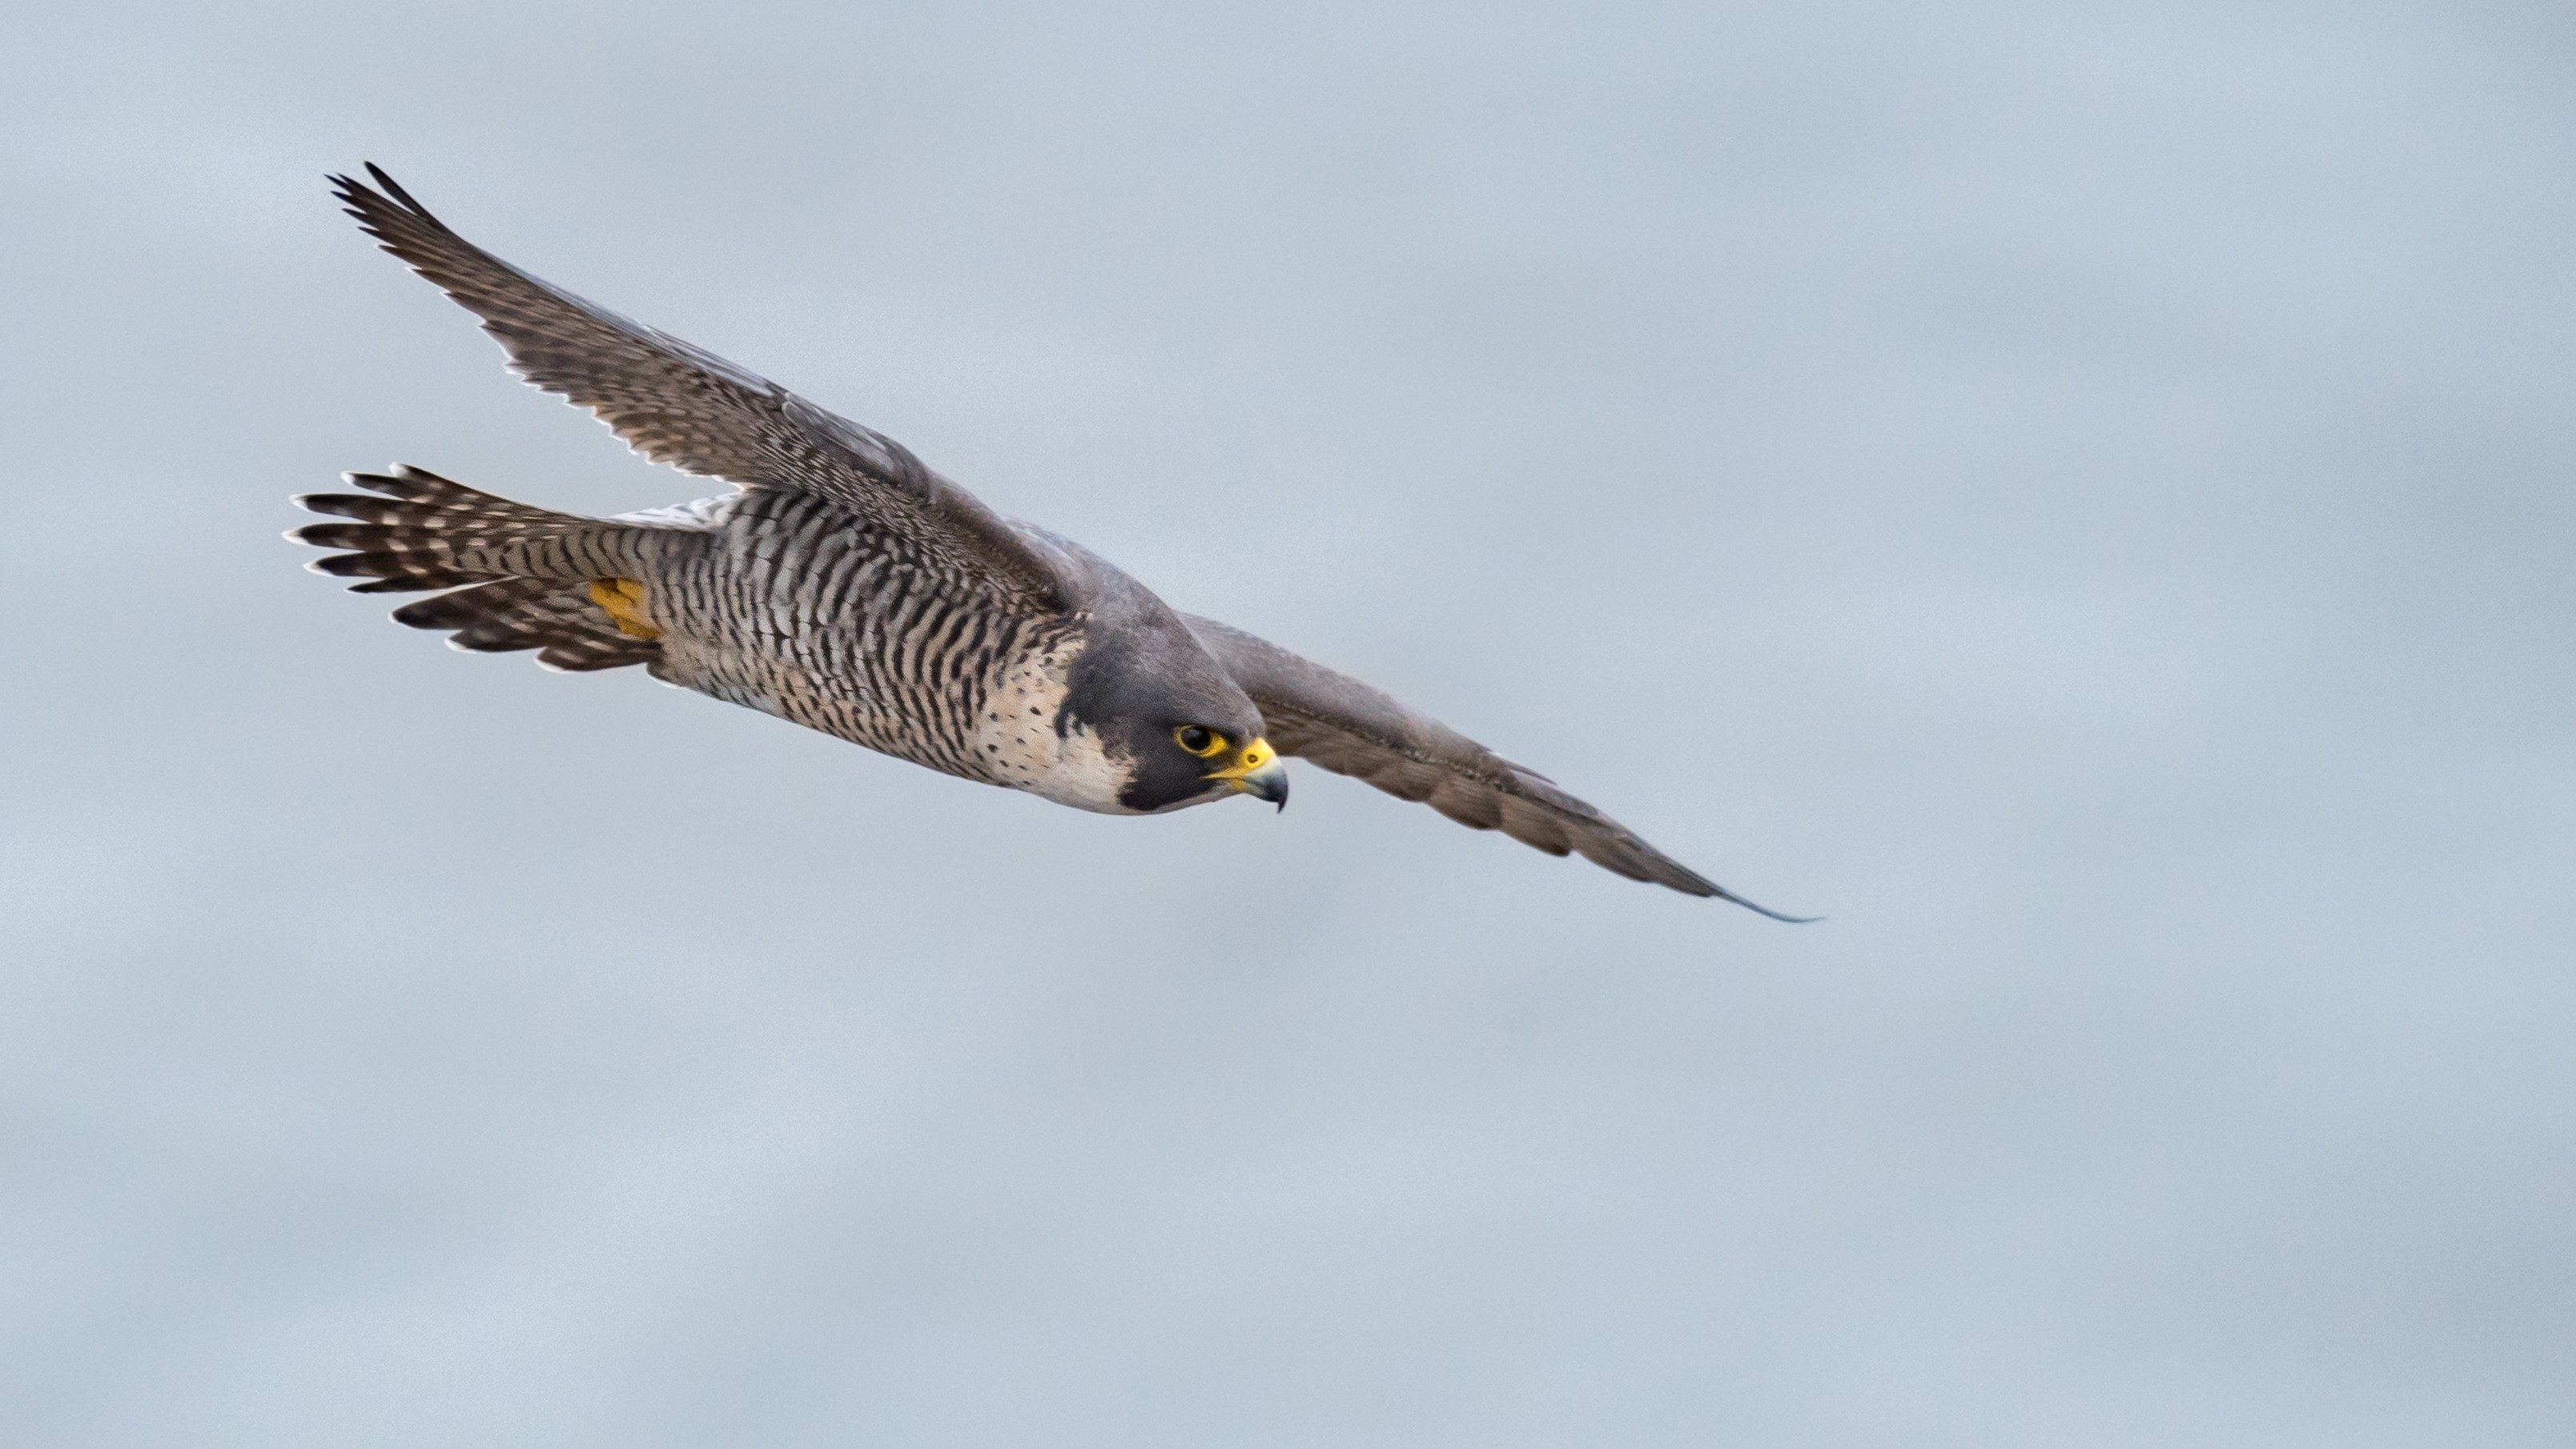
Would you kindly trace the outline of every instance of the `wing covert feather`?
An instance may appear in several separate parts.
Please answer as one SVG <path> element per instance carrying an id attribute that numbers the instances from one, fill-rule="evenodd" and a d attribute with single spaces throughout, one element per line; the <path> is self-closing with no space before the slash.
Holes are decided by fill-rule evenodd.
<path id="1" fill-rule="evenodd" d="M 1185 623 L 1261 709 L 1274 748 L 1410 801 L 1420 802 L 1473 829 L 1495 829 L 1554 856 L 1574 853 L 1623 876 L 1693 895 L 1727 900 L 1775 919 L 1801 922 L 1736 896 L 1655 849 L 1617 821 L 1538 774 L 1505 758 L 1374 688 L 1218 621 L 1184 615 Z"/>
<path id="2" fill-rule="evenodd" d="M 890 438 L 830 412 L 720 357 L 561 290 L 466 242 L 372 163 L 366 169 L 380 191 L 348 177 L 331 178 L 347 210 L 381 246 L 479 317 L 525 380 L 589 410 L 643 456 L 690 473 L 721 478 L 742 487 L 798 489 L 832 499 L 969 575 L 979 575 L 1015 598 L 1049 609 L 1071 608 L 1077 586 L 1055 555 Z"/>

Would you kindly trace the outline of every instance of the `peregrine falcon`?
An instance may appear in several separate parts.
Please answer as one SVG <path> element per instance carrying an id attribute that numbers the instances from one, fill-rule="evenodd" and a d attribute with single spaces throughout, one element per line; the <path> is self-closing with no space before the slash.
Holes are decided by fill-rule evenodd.
<path id="1" fill-rule="evenodd" d="M 372 164 L 373 186 L 335 175 L 336 194 L 367 234 L 482 320 L 524 379 L 590 411 L 646 458 L 733 484 L 727 495 L 604 519 L 512 502 L 413 467 L 346 477 L 366 493 L 302 495 L 301 507 L 345 520 L 304 526 L 287 537 L 338 552 L 309 565 L 366 593 L 441 591 L 392 615 L 474 651 L 536 650 L 540 665 L 571 672 L 641 665 L 656 679 L 743 705 L 942 772 L 1109 814 L 1156 814 L 1243 794 L 1285 807 L 1290 755 L 1559 856 L 1574 852 L 1620 875 L 1788 919 L 1720 888 L 1549 781 L 1361 683 L 1225 624 L 1181 613 L 1090 550 L 1044 529 L 1003 517 L 898 445 L 726 360 L 553 287 L 462 239 Z"/>

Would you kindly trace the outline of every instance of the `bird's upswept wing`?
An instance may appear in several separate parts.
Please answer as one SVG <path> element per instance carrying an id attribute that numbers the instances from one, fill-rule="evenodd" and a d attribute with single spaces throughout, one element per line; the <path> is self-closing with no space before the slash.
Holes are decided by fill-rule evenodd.
<path id="1" fill-rule="evenodd" d="M 1478 829 L 1496 829 L 1552 855 L 1575 853 L 1615 873 L 1696 896 L 1724 899 L 1775 919 L 1803 923 L 1737 896 L 1656 850 L 1624 826 L 1549 781 L 1366 685 L 1243 631 L 1212 620 L 1184 615 L 1187 625 L 1261 710 L 1271 744 L 1281 752 L 1363 781 L 1402 799 L 1427 803 L 1447 817 Z"/>
<path id="2" fill-rule="evenodd" d="M 594 413 L 640 454 L 687 472 L 720 478 L 746 488 L 789 488 L 827 497 L 912 544 L 951 570 L 986 582 L 1026 604 L 1051 609 L 1073 608 L 1077 577 L 1044 543 L 1029 537 L 888 437 L 839 417 L 728 361 L 553 287 L 464 240 L 425 209 L 379 168 L 367 166 L 374 188 L 348 177 L 331 178 L 349 212 L 381 246 L 481 318 L 522 377 Z"/>

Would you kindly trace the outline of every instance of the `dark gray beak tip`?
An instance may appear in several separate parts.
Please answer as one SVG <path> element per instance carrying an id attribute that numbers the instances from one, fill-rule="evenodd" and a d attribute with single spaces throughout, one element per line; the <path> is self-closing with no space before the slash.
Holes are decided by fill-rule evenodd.
<path id="1" fill-rule="evenodd" d="M 1277 810 L 1284 811 L 1289 795 L 1289 779 L 1286 770 L 1274 767 L 1246 779 L 1244 783 L 1256 798 L 1273 804 Z"/>
<path id="2" fill-rule="evenodd" d="M 1248 771 L 1230 770 L 1206 777 L 1215 780 L 1220 780 L 1236 790 L 1284 809 L 1289 793 L 1289 778 L 1283 762 L 1274 754 L 1268 754 L 1266 747 L 1255 746 L 1269 756 L 1256 768 Z"/>

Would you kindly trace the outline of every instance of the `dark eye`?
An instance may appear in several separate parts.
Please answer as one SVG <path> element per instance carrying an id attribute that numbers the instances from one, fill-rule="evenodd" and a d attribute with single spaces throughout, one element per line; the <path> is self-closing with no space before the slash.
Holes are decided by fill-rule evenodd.
<path id="1" fill-rule="evenodd" d="M 1203 727 L 1193 725 L 1179 728 L 1175 732 L 1176 742 L 1191 755 L 1203 757 L 1217 753 L 1226 745 L 1222 735 Z"/>

